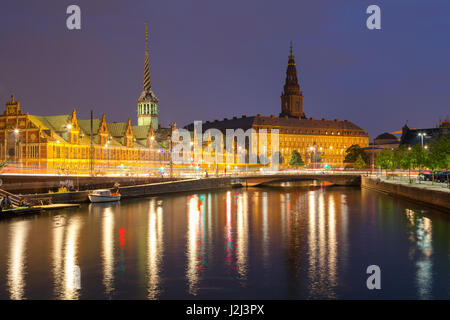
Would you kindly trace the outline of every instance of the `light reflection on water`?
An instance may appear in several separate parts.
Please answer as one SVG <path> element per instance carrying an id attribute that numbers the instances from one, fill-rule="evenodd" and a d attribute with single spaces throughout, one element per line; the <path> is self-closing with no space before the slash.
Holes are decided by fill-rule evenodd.
<path id="1" fill-rule="evenodd" d="M 30 229 L 30 221 L 21 221 L 11 224 L 9 241 L 10 247 L 10 251 L 8 259 L 8 266 L 7 277 L 10 299 L 15 300 L 25 299 L 24 293 L 26 284 L 25 282 L 27 259 L 26 245 Z"/>
<path id="2" fill-rule="evenodd" d="M 110 206 L 106 205 L 103 209 L 102 220 L 102 249 L 103 273 L 103 284 L 105 288 L 105 294 L 110 297 L 114 290 L 114 214 Z M 90 205 L 90 209 L 93 209 L 94 205 Z"/>
<path id="3" fill-rule="evenodd" d="M 94 298 L 98 299 L 243 298 L 255 299 L 268 298 L 280 299 L 355 298 L 450 298 L 448 289 L 445 284 L 450 282 L 448 271 L 449 239 L 450 220 L 448 215 L 427 209 L 371 191 L 348 188 L 318 188 L 291 188 L 285 190 L 266 188 L 235 189 L 226 191 L 125 200 L 117 204 L 91 204 L 57 213 L 46 213 L 31 219 L 4 221 L 0 223 L 0 255 L 8 258 L 0 261 L 0 271 L 5 270 L 5 282 L 0 285 L 0 299 L 73 299 Z M 371 264 L 379 264 L 383 273 L 382 291 L 377 294 L 366 289 L 366 267 Z M 81 289 L 76 286 L 78 265 L 81 272 Z M 49 283 L 42 282 L 41 276 L 48 274 Z"/>
<path id="4" fill-rule="evenodd" d="M 164 241 L 163 238 L 163 211 L 161 207 L 156 205 L 156 200 L 151 198 L 148 222 L 148 272 L 148 299 L 152 300 L 157 299 L 161 291 L 160 284 L 160 276 L 161 264 L 163 256 Z"/>
<path id="5" fill-rule="evenodd" d="M 431 258 L 433 253 L 432 240 L 432 222 L 430 218 L 425 217 L 410 209 L 404 209 L 409 223 L 409 239 L 412 244 L 409 254 L 410 259 L 416 266 L 416 284 L 418 292 L 420 298 L 424 299 L 428 299 L 432 298 L 432 281 L 433 263 Z"/>

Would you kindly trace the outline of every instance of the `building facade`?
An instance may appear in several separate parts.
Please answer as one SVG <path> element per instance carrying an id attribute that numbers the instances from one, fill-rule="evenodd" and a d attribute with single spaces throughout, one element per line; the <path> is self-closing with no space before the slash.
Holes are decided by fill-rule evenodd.
<path id="1" fill-rule="evenodd" d="M 291 153 L 295 150 L 299 152 L 305 165 L 312 167 L 328 166 L 333 167 L 344 167 L 345 150 L 352 145 L 358 145 L 363 148 L 369 145 L 369 136 L 364 130 L 347 120 L 341 121 L 337 119 L 332 120 L 307 118 L 303 109 L 303 95 L 299 85 L 295 59 L 291 43 L 285 82 L 281 96 L 281 111 L 279 116 L 264 116 L 260 114 L 253 116 L 219 120 L 204 122 L 201 128 L 205 131 L 212 128 L 220 129 L 225 135 L 226 129 L 253 129 L 257 132 L 263 129 L 267 130 L 267 141 L 258 141 L 254 151 L 266 149 L 270 159 L 270 152 L 272 139 L 270 133 L 271 129 L 279 129 L 278 142 L 283 166 L 288 164 Z M 195 128 L 191 123 L 185 128 L 191 131 Z"/>
<path id="2" fill-rule="evenodd" d="M 438 140 L 440 137 L 445 136 L 450 138 L 450 121 L 448 115 L 445 120 L 439 122 L 439 124 L 434 128 L 426 128 L 420 129 L 414 128 L 410 128 L 405 124 L 402 129 L 402 134 L 400 140 L 400 145 L 413 146 L 417 144 L 423 144 L 425 148 L 433 140 Z"/>
<path id="3" fill-rule="evenodd" d="M 146 172 L 150 169 L 155 169 L 168 165 L 170 158 L 170 139 L 175 128 L 161 128 L 158 122 L 158 100 L 152 91 L 150 79 L 148 44 L 148 32 L 146 24 L 146 40 L 143 90 L 138 101 L 138 126 L 133 126 L 130 119 L 126 122 L 107 122 L 105 114 L 100 118 L 96 118 L 85 120 L 79 120 L 75 109 L 69 114 L 64 115 L 46 116 L 33 115 L 23 112 L 20 103 L 11 94 L 11 100 L 6 103 L 6 109 L 0 117 L 0 160 L 8 164 L 4 170 L 17 173 L 96 174 L 125 174 Z"/>

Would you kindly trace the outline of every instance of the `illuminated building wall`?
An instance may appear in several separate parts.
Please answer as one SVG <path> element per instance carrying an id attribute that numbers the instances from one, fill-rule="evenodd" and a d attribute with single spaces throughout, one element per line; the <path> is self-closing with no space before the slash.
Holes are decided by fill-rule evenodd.
<path id="1" fill-rule="evenodd" d="M 341 121 L 337 119 L 333 120 L 306 118 L 303 107 L 303 94 L 299 86 L 294 54 L 291 44 L 291 49 L 289 57 L 285 83 L 281 97 L 281 111 L 279 116 L 272 115 L 268 117 L 260 114 L 249 117 L 245 116 L 213 121 L 207 121 L 202 124 L 202 131 L 214 128 L 219 130 L 225 135 L 227 129 L 241 129 L 245 131 L 249 129 L 260 130 L 267 130 L 268 141 L 257 141 L 257 148 L 253 147 L 253 151 L 259 153 L 265 148 L 270 158 L 271 140 L 270 133 L 272 129 L 279 129 L 279 151 L 282 156 L 283 164 L 288 164 L 290 155 L 294 150 L 298 151 L 306 165 L 311 166 L 328 165 L 332 167 L 344 167 L 345 150 L 352 145 L 358 145 L 363 148 L 369 145 L 369 136 L 362 128 L 347 120 Z M 194 124 L 189 124 L 186 129 L 194 131 Z M 247 153 L 250 147 L 246 145 Z"/>
<path id="2" fill-rule="evenodd" d="M 107 123 L 105 115 L 92 121 L 92 148 L 91 144 L 91 120 L 78 120 L 75 108 L 71 115 L 45 116 L 32 115 L 22 112 L 20 104 L 12 94 L 11 101 L 6 102 L 6 110 L 0 117 L 0 159 L 8 164 L 8 167 L 43 169 L 48 173 L 57 173 L 61 171 L 78 172 L 89 172 L 91 160 L 92 159 L 94 173 L 102 174 L 114 170 L 124 170 L 132 168 L 158 167 L 169 162 L 170 154 L 168 148 L 171 129 L 161 128 L 153 131 L 153 125 L 139 126 L 132 126 L 130 120 L 125 123 Z"/>

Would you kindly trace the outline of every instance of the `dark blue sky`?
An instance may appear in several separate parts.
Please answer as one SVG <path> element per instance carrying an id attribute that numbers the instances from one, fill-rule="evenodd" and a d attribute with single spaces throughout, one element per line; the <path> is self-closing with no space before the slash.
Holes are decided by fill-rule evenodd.
<path id="1" fill-rule="evenodd" d="M 237 115 L 276 114 L 280 113 L 280 98 L 289 52 L 289 41 L 293 40 L 301 88 L 304 94 L 304 111 L 308 117 L 348 119 L 369 132 L 371 139 L 381 132 L 399 130 L 408 119 L 410 127 L 433 127 L 450 112 L 450 0 L 337 1 L 333 0 L 302 1 L 298 0 L 259 1 L 255 0 L 158 0 L 153 1 L 45 0 L 0 0 L 0 101 L 3 106 L 13 91 L 27 113 L 44 115 L 69 113 L 76 106 L 81 118 L 88 118 L 90 109 L 94 108 L 96 117 L 106 112 L 108 121 L 126 121 L 129 117 L 136 123 L 136 102 L 142 87 L 144 59 L 144 20 L 149 22 L 152 85 L 160 101 L 160 121 L 165 125 L 174 120 L 181 126 L 195 120 L 212 120 Z M 66 7 L 71 4 L 80 5 L 82 12 L 82 31 L 69 31 L 66 27 Z M 381 6 L 382 30 L 371 31 L 366 28 L 366 9 L 371 3 Z"/>

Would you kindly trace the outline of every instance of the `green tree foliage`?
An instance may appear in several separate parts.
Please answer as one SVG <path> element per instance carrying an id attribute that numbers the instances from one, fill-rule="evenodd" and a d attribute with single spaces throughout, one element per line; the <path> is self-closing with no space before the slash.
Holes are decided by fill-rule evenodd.
<path id="1" fill-rule="evenodd" d="M 375 166 L 383 168 L 381 169 L 391 170 L 395 169 L 395 164 L 394 153 L 392 150 L 384 149 L 377 156 L 375 162 Z"/>
<path id="2" fill-rule="evenodd" d="M 302 159 L 300 154 L 297 150 L 293 150 L 290 156 L 289 161 L 289 165 L 303 165 L 304 163 L 303 159 Z"/>
<path id="3" fill-rule="evenodd" d="M 411 158 L 413 163 L 414 168 L 419 168 L 419 169 L 426 165 L 428 161 L 428 151 L 423 148 L 420 144 L 416 144 L 413 148 L 412 146 L 411 154 Z"/>
<path id="4" fill-rule="evenodd" d="M 361 156 L 365 163 L 369 163 L 369 155 L 358 145 L 353 145 L 346 149 L 346 155 L 344 161 L 344 163 L 355 163 L 359 155 Z"/>
<path id="5" fill-rule="evenodd" d="M 436 140 L 431 142 L 429 155 L 427 159 L 427 166 L 433 169 L 443 169 L 448 170 L 450 166 L 450 139 L 443 135 L 439 140 Z"/>
<path id="6" fill-rule="evenodd" d="M 443 135 L 439 140 L 432 141 L 430 146 L 430 150 L 429 154 L 427 158 L 427 166 L 432 169 L 446 170 L 447 174 L 447 182 L 449 182 L 449 175 L 448 171 L 450 166 L 450 139 Z"/>
<path id="7" fill-rule="evenodd" d="M 362 157 L 362 156 L 363 155 L 359 154 L 355 162 L 355 168 L 360 169 L 362 169 L 366 167 L 366 163 Z"/>
<path id="8" fill-rule="evenodd" d="M 394 151 L 390 150 L 383 150 L 377 155 L 375 163 L 377 167 L 388 170 L 394 170 L 398 168 L 406 170 L 428 168 L 434 170 L 444 170 L 448 171 L 450 167 L 450 138 L 443 136 L 438 140 L 433 140 L 430 144 L 430 148 L 427 149 L 423 148 L 421 144 L 417 144 L 412 147 L 401 146 Z"/>
<path id="9" fill-rule="evenodd" d="M 413 168 L 414 162 L 411 153 L 406 146 L 402 146 L 400 147 L 394 151 L 394 160 L 396 167 L 400 167 L 400 168 L 405 170 L 409 170 Z"/>

